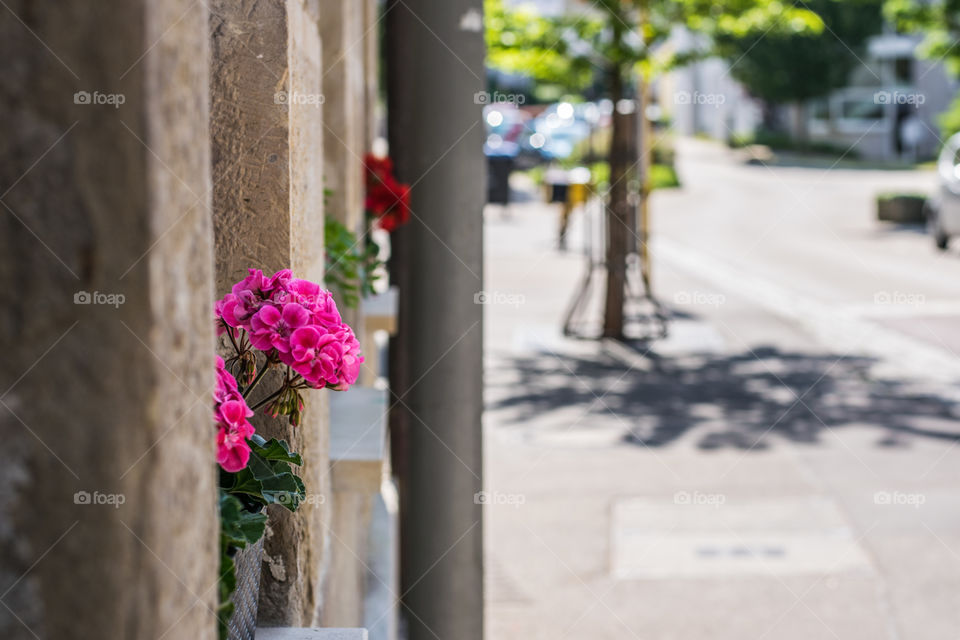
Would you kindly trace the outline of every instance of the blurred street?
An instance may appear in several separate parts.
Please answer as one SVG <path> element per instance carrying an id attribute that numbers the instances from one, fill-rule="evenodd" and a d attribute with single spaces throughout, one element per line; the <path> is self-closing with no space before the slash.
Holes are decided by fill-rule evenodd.
<path id="1" fill-rule="evenodd" d="M 933 192 L 933 172 L 754 166 L 720 145 L 687 139 L 676 142 L 681 189 L 657 191 L 652 198 L 654 292 L 673 314 L 668 339 L 629 347 L 562 338 L 560 321 L 582 273 L 582 213 L 573 214 L 568 254 L 556 252 L 557 210 L 531 198 L 513 205 L 509 214 L 489 206 L 486 215 L 486 469 L 487 639 L 576 638 L 841 640 L 943 640 L 960 634 L 960 429 L 959 380 L 960 251 L 936 252 L 922 229 L 876 222 L 874 195 L 883 190 Z"/>

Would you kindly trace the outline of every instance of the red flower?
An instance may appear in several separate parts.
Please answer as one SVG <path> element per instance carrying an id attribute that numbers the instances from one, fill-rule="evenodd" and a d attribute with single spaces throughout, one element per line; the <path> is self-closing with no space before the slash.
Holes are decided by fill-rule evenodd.
<path id="1" fill-rule="evenodd" d="M 387 231 L 392 231 L 409 220 L 411 215 L 410 206 L 410 186 L 397 181 L 393 174 L 393 168 L 392 161 L 388 158 L 379 158 L 367 153 L 364 162 L 367 171 L 365 208 L 370 216 L 376 219 L 378 226 Z"/>
<path id="2" fill-rule="evenodd" d="M 364 163 L 368 171 L 380 175 L 381 177 L 385 175 L 392 175 L 393 171 L 393 165 L 392 160 L 388 157 L 379 157 L 369 153 L 365 155 Z"/>

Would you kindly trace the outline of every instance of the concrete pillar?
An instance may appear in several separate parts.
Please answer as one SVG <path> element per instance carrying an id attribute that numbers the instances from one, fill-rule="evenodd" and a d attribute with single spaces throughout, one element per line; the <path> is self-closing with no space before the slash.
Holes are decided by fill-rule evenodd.
<path id="1" fill-rule="evenodd" d="M 289 266 L 298 276 L 320 282 L 323 275 L 323 225 L 321 63 L 317 2 L 298 0 L 213 0 L 210 27 L 213 51 L 211 79 L 211 121 L 217 294 L 222 295 L 252 267 L 271 272 Z M 312 625 L 319 599 L 326 541 L 323 532 L 329 509 L 326 499 L 312 499 L 294 515 L 279 507 L 270 507 L 271 521 L 266 538 L 259 615 L 260 624 L 302 626 Z M 300 470 L 310 496 L 319 497 L 327 494 L 328 430 L 326 392 L 309 393 L 303 424 L 296 430 L 279 421 L 262 420 L 255 425 L 262 434 L 287 439 L 308 461 Z"/>
<path id="2" fill-rule="evenodd" d="M 392 344 L 391 378 L 398 429 L 400 460 L 393 461 L 399 473 L 401 502 L 401 581 L 410 639 L 479 640 L 483 635 L 481 508 L 474 496 L 481 490 L 482 306 L 475 303 L 475 294 L 482 289 L 482 209 L 485 198 L 482 110 L 474 95 L 484 88 L 481 0 L 451 0 L 441 3 L 424 0 L 396 0 L 387 13 L 387 66 L 390 146 L 401 180 L 412 184 L 412 221 L 393 234 L 395 259 L 390 272 L 400 290 L 398 337 Z"/>
<path id="3" fill-rule="evenodd" d="M 324 180 L 326 188 L 331 191 L 327 202 L 330 214 L 358 234 L 363 233 L 364 213 L 364 179 L 362 159 L 367 150 L 365 98 L 366 82 L 364 74 L 366 40 L 377 36 L 376 29 L 365 33 L 364 1 L 320 0 L 321 20 L 320 25 L 324 65 L 322 84 L 324 100 Z"/>
<path id="4" fill-rule="evenodd" d="M 188 0 L 134 0 L 118 3 L 38 3 L 27 0 L 7 0 L 0 12 L 0 54 L 5 62 L 0 87 L 0 341 L 5 347 L 0 369 L 0 638 L 214 638 L 218 551 L 213 428 L 210 415 L 213 380 L 212 269 L 207 91 L 209 56 L 206 5 Z"/>
<path id="5" fill-rule="evenodd" d="M 375 139 L 384 133 L 377 128 L 382 117 L 380 83 L 380 38 L 383 23 L 380 19 L 380 4 L 378 0 L 363 0 L 364 10 L 364 68 L 365 88 L 364 92 L 365 108 L 365 149 L 371 150 Z"/>
<path id="6" fill-rule="evenodd" d="M 376 38 L 376 30 L 365 34 L 363 1 L 319 0 L 322 19 L 320 24 L 323 59 L 322 88 L 324 97 L 323 148 L 324 170 L 324 187 L 328 189 L 327 208 L 329 214 L 363 239 L 366 230 L 364 208 L 365 178 L 362 160 L 368 148 L 366 143 L 364 58 L 367 38 Z M 359 309 L 344 309 L 344 320 L 359 330 L 362 315 Z M 371 351 L 374 345 L 368 345 L 361 332 L 362 347 L 365 352 Z"/>

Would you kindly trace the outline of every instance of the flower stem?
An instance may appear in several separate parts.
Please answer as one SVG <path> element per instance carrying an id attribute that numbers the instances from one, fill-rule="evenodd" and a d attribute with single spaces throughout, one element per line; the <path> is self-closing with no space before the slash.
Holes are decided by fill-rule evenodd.
<path id="1" fill-rule="evenodd" d="M 248 387 L 243 391 L 241 395 L 245 398 L 247 398 L 252 390 L 256 387 L 265 375 L 267 371 L 271 368 L 271 362 L 268 358 L 261 370 L 259 371 L 254 379 Z"/>
<path id="2" fill-rule="evenodd" d="M 276 391 L 251 407 L 250 406 L 251 410 L 256 411 L 257 409 L 271 401 L 280 395 L 286 387 L 282 387 Z"/>
<path id="3" fill-rule="evenodd" d="M 233 328 L 228 325 L 224 323 L 226 327 L 226 332 L 238 356 L 241 354 L 240 350 L 237 344 L 233 335 Z"/>

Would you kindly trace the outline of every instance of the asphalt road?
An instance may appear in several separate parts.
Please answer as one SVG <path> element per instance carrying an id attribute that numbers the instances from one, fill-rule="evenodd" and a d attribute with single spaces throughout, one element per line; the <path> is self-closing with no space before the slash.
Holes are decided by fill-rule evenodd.
<path id="1" fill-rule="evenodd" d="M 555 251 L 556 211 L 535 201 L 486 212 L 486 459 L 487 637 L 493 640 L 524 638 L 754 639 L 937 640 L 960 638 L 960 407 L 956 390 L 960 374 L 960 252 L 937 253 L 920 230 L 882 225 L 874 220 L 873 195 L 882 190 L 932 190 L 934 177 L 928 173 L 748 166 L 721 148 L 697 141 L 682 141 L 678 146 L 682 189 L 656 193 L 653 203 L 655 292 L 672 313 L 669 337 L 630 349 L 561 337 L 561 317 L 584 267 L 580 255 Z M 583 214 L 576 215 L 569 244 L 575 250 L 583 241 Z"/>

